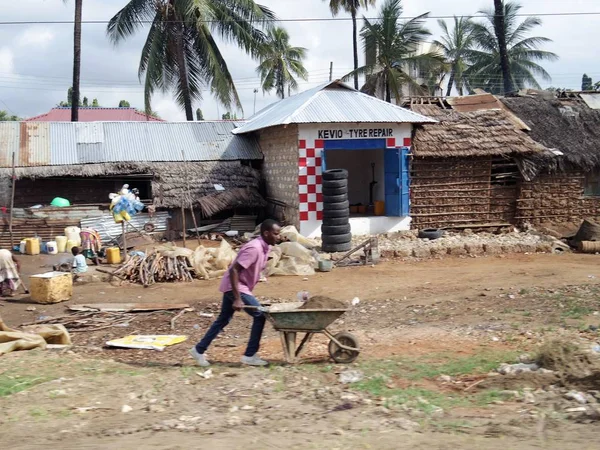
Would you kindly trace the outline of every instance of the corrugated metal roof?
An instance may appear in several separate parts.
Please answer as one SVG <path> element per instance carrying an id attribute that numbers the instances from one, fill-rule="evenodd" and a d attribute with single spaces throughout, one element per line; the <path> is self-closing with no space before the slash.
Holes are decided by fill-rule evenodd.
<path id="1" fill-rule="evenodd" d="M 355 90 L 337 80 L 280 101 L 267 107 L 252 117 L 243 125 L 232 132 L 235 134 L 241 134 L 279 125 L 307 123 L 434 123 L 434 120 Z"/>
<path id="2" fill-rule="evenodd" d="M 135 108 L 125 107 L 121 108 L 95 107 L 80 107 L 78 110 L 78 118 L 79 122 L 114 121 L 126 121 L 161 122 L 164 120 L 151 117 L 147 117 L 144 113 L 138 112 Z M 71 107 L 55 107 L 48 112 L 25 120 L 31 122 L 71 122 Z"/>
<path id="3" fill-rule="evenodd" d="M 22 167 L 95 163 L 136 162 L 159 162 L 241 160 L 263 159 L 256 138 L 249 136 L 233 136 L 232 131 L 240 122 L 206 122 L 105 122 L 83 123 L 59 122 L 54 123 L 36 122 L 0 122 L 0 167 L 11 167 L 12 151 L 16 153 L 16 167 Z"/>
<path id="4" fill-rule="evenodd" d="M 580 95 L 582 99 L 587 105 L 589 107 L 592 109 L 600 110 L 600 93 L 581 93 Z"/>

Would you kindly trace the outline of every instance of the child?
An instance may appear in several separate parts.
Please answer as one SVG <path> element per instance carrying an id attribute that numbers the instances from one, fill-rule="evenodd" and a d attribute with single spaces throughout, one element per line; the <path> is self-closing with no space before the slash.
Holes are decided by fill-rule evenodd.
<path id="1" fill-rule="evenodd" d="M 72 247 L 72 253 L 74 257 L 73 264 L 73 274 L 81 274 L 87 272 L 88 267 L 85 256 L 83 255 L 80 247 Z"/>

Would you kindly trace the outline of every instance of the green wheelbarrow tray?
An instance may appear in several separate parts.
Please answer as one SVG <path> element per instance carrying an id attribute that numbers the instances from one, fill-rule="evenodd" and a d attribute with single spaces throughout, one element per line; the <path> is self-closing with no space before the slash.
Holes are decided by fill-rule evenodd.
<path id="1" fill-rule="evenodd" d="M 300 354 L 315 333 L 325 334 L 330 339 L 329 348 L 330 356 L 338 363 L 351 363 L 357 358 L 360 351 L 357 338 L 345 331 L 334 336 L 326 329 L 349 309 L 298 309 L 303 303 L 297 302 L 292 303 L 276 304 L 271 306 L 259 308 L 273 325 L 274 329 L 280 332 L 284 352 L 287 362 L 292 363 L 296 362 Z M 306 333 L 300 344 L 296 348 L 296 333 Z"/>

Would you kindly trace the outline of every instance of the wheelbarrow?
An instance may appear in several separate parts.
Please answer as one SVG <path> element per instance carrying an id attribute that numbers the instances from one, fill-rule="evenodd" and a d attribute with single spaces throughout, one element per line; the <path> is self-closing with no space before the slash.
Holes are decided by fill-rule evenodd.
<path id="1" fill-rule="evenodd" d="M 335 335 L 328 331 L 327 327 L 344 314 L 348 309 L 299 309 L 303 304 L 302 302 L 278 304 L 258 308 L 272 324 L 275 330 L 279 331 L 286 362 L 296 364 L 302 352 L 315 334 L 323 334 L 330 339 L 328 348 L 329 354 L 336 363 L 347 364 L 353 362 L 358 356 L 360 352 L 357 338 L 348 332 L 341 332 Z M 304 336 L 298 345 L 296 345 L 296 336 L 304 332 Z"/>

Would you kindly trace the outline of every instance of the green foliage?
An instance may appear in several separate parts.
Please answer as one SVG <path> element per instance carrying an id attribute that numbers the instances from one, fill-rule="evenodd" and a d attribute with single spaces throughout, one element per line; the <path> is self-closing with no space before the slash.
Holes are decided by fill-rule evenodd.
<path id="1" fill-rule="evenodd" d="M 584 91 L 588 91 L 593 90 L 593 81 L 591 77 L 590 77 L 586 74 L 584 74 L 582 78 L 582 85 L 581 90 Z"/>
<path id="2" fill-rule="evenodd" d="M 260 75 L 263 92 L 271 92 L 274 88 L 278 96 L 283 99 L 286 95 L 286 90 L 288 96 L 294 91 L 298 90 L 298 83 L 295 77 L 299 77 L 303 80 L 308 80 L 308 73 L 303 64 L 303 60 L 306 56 L 307 50 L 301 47 L 292 47 L 289 42 L 289 34 L 284 28 L 277 27 L 269 30 L 267 40 L 261 52 L 261 59 L 257 71 Z"/>
<path id="3" fill-rule="evenodd" d="M 546 61 L 554 61 L 558 59 L 557 55 L 551 52 L 540 50 L 541 45 L 551 42 L 547 37 L 531 37 L 530 32 L 542 24 L 542 20 L 538 17 L 531 16 L 519 23 L 519 14 L 522 6 L 516 2 L 508 1 L 504 3 L 505 15 L 505 33 L 513 88 L 518 89 L 529 87 L 541 89 L 536 77 L 549 81 L 551 77 L 539 63 Z M 470 64 L 466 74 L 469 83 L 472 88 L 480 88 L 495 94 L 502 94 L 504 89 L 499 45 L 494 26 L 494 18 L 495 14 L 493 10 L 480 11 L 484 16 L 484 22 L 473 22 L 473 34 L 476 44 L 476 48 L 467 52 L 466 57 Z"/>
<path id="4" fill-rule="evenodd" d="M 107 32 L 112 41 L 116 44 L 130 37 L 141 28 L 148 28 L 148 34 L 142 52 L 138 75 L 144 80 L 145 108 L 150 113 L 152 96 L 157 91 L 174 90 L 177 102 L 185 109 L 187 120 L 193 120 L 192 101 L 202 99 L 202 90 L 206 85 L 218 101 L 227 107 L 234 106 L 241 108 L 241 102 L 228 67 L 215 38 L 234 43 L 253 57 L 258 57 L 265 39 L 263 31 L 275 17 L 269 9 L 249 0 L 174 0 L 169 2 L 152 0 L 130 0 L 109 22 Z"/>
<path id="5" fill-rule="evenodd" d="M 10 375 L 6 372 L 0 375 L 0 397 L 8 396 L 28 389 L 38 384 L 40 384 L 50 380 L 51 378 L 44 376 L 14 375 Z"/>
<path id="6" fill-rule="evenodd" d="M 412 78 L 406 69 L 415 67 L 430 71 L 432 66 L 444 64 L 443 56 L 435 52 L 417 54 L 418 46 L 431 35 L 430 31 L 424 26 L 428 13 L 406 21 L 400 20 L 403 10 L 400 0 L 386 0 L 378 15 L 380 19 L 374 22 L 364 18 L 365 24 L 361 34 L 364 43 L 366 56 L 366 64 L 344 77 L 345 81 L 353 77 L 355 73 L 366 76 L 366 83 L 361 90 L 371 95 L 376 95 L 383 90 L 385 100 L 391 102 L 392 96 L 398 101 L 402 98 L 402 86 L 411 86 L 419 92 L 423 93 L 427 91 Z"/>
<path id="7" fill-rule="evenodd" d="M 222 114 L 222 120 L 237 120 L 237 115 L 238 114 L 234 113 L 233 114 L 229 111 L 224 114 Z"/>
<path id="8" fill-rule="evenodd" d="M 201 109 L 199 107 L 196 111 L 196 120 L 199 121 L 204 121 L 204 117 Z"/>
<path id="9" fill-rule="evenodd" d="M 92 101 L 91 105 L 90 105 L 88 97 L 84 96 L 82 100 L 79 104 L 80 107 L 100 107 L 98 100 L 95 97 Z M 73 91 L 73 87 L 69 87 L 67 94 L 67 101 L 61 101 L 58 106 L 63 107 L 71 107 L 72 105 Z"/>
<path id="10" fill-rule="evenodd" d="M 17 116 L 15 115 L 10 115 L 7 111 L 3 110 L 0 110 L 0 121 L 19 121 L 22 119 Z"/>
<path id="11" fill-rule="evenodd" d="M 129 104 L 131 103 L 126 100 L 121 100 L 118 105 L 118 107 L 123 108 L 128 108 L 132 105 Z"/>
<path id="12" fill-rule="evenodd" d="M 451 95 L 452 86 L 455 86 L 460 96 L 464 95 L 465 90 L 468 90 L 468 84 L 464 74 L 468 67 L 467 55 L 475 44 L 473 29 L 473 21 L 469 18 L 454 16 L 454 25 L 451 31 L 445 20 L 439 20 L 438 22 L 442 30 L 442 34 L 439 40 L 435 40 L 434 44 L 439 47 L 444 55 L 446 62 L 450 67 L 450 77 L 447 89 L 447 96 Z"/>

